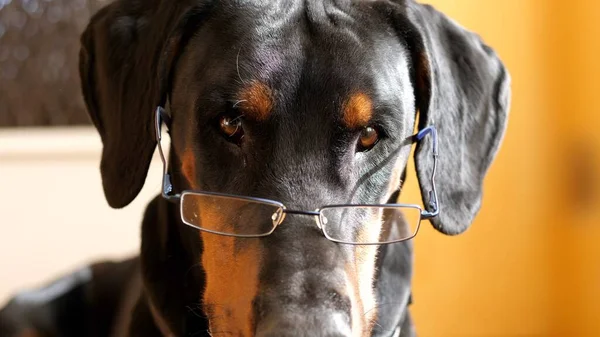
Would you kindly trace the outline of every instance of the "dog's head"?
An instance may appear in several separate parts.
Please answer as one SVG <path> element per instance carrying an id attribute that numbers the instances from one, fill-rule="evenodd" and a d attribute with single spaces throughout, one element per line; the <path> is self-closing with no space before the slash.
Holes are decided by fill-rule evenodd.
<path id="1" fill-rule="evenodd" d="M 277 200 L 294 209 L 313 210 L 324 205 L 344 203 L 386 203 L 399 189 L 410 152 L 409 140 L 415 129 L 435 124 L 439 137 L 438 189 L 440 214 L 430 222 L 444 234 L 457 234 L 468 228 L 480 206 L 483 178 L 499 146 L 505 128 L 509 97 L 509 76 L 493 51 L 474 35 L 430 7 L 407 1 L 202 1 L 118 0 L 95 15 L 82 37 L 81 64 L 82 87 L 88 109 L 104 145 L 101 167 L 105 196 L 112 207 L 124 207 L 134 199 L 142 187 L 156 144 L 154 136 L 154 109 L 168 101 L 171 120 L 170 170 L 176 190 L 195 189 Z M 197 290 L 212 333 L 227 332 L 236 335 L 282 335 L 299 331 L 303 334 L 346 335 L 368 334 L 377 314 L 373 288 L 377 248 L 373 246 L 351 246 L 332 242 L 323 237 L 312 218 L 289 215 L 270 237 L 255 239 L 226 237 L 204 232 L 195 232 L 196 239 L 184 249 L 202 269 L 202 288 Z M 417 173 L 425 201 L 429 200 L 433 167 L 430 139 L 418 144 L 415 155 Z M 177 323 L 167 320 L 167 325 L 178 332 Z"/>

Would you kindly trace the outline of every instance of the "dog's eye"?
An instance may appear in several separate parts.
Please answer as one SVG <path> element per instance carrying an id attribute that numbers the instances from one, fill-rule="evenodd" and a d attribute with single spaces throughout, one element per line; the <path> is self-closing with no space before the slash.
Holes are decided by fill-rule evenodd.
<path id="1" fill-rule="evenodd" d="M 227 114 L 219 116 L 219 125 L 220 131 L 227 140 L 234 143 L 240 143 L 244 135 L 244 132 L 242 122 L 242 116 L 234 116 Z"/>
<path id="2" fill-rule="evenodd" d="M 361 132 L 357 148 L 357 151 L 364 152 L 368 151 L 374 147 L 378 143 L 379 139 L 379 132 L 375 127 L 369 126 L 364 128 Z"/>

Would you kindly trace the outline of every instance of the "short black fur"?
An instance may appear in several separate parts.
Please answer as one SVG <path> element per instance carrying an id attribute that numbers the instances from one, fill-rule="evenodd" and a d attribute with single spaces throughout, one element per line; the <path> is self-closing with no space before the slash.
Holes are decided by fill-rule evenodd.
<path id="1" fill-rule="evenodd" d="M 104 144 L 100 169 L 107 202 L 117 208 L 128 205 L 142 188 L 155 147 L 153 110 L 159 105 L 168 107 L 172 119 L 169 167 L 177 190 L 192 188 L 279 200 L 294 209 L 312 210 L 328 203 L 379 203 L 396 200 L 405 173 L 412 130 L 434 124 L 439 131 L 440 149 L 437 185 L 442 213 L 431 223 L 444 234 L 459 234 L 471 224 L 481 204 L 483 178 L 500 144 L 506 124 L 510 94 L 510 77 L 495 53 L 477 37 L 432 8 L 410 0 L 386 1 L 285 1 L 117 0 L 97 13 L 81 37 L 80 70 L 85 103 Z M 196 230 L 181 223 L 178 207 L 158 197 L 149 204 L 143 220 L 141 258 L 108 268 L 121 284 L 140 277 L 139 288 L 119 292 L 115 284 L 99 274 L 72 289 L 61 300 L 69 305 L 50 303 L 34 308 L 12 303 L 0 313 L 0 330 L 4 336 L 15 336 L 31 327 L 44 336 L 72 336 L 99 326 L 94 336 L 159 336 L 167 331 L 176 336 L 208 335 L 212 318 L 202 301 L 208 272 L 201 262 L 206 247 Z M 340 289 L 339 274 L 360 254 L 355 248 L 333 243 L 323 238 L 311 219 L 292 216 L 270 236 L 260 240 L 259 290 L 253 304 L 253 327 L 267 335 L 266 322 L 279 309 L 283 316 L 298 317 L 294 308 L 310 308 L 326 317 L 333 309 L 351 322 L 354 302 Z M 388 336 L 400 325 L 404 337 L 415 333 L 407 310 L 412 272 L 412 242 L 379 247 L 373 283 L 378 310 L 371 336 Z M 239 145 L 225 141 L 215 126 L 214 120 L 237 100 L 239 91 L 252 82 L 263 83 L 272 90 L 273 107 L 265 121 L 244 120 L 245 139 Z M 373 122 L 384 131 L 382 140 L 370 151 L 356 154 L 357 131 L 343 125 L 341 114 L 348 96 L 360 91 L 373 99 Z M 422 191 L 427 191 L 432 168 L 430 140 L 418 145 L 415 155 L 417 172 Z M 54 317 L 73 311 L 86 316 L 85 326 L 63 326 L 59 318 L 49 325 L 39 322 L 37 312 Z M 99 304 L 80 291 L 99 284 L 92 293 L 103 295 Z M 307 334 L 328 334 L 305 326 L 293 326 Z M 237 241 L 236 249 L 244 250 L 249 241 Z M 299 288 L 291 285 L 300 277 L 304 281 Z M 190 173 L 181 168 L 186 164 L 196 168 Z M 284 326 L 278 335 L 289 333 Z M 102 313 L 90 316 L 90 310 Z"/>

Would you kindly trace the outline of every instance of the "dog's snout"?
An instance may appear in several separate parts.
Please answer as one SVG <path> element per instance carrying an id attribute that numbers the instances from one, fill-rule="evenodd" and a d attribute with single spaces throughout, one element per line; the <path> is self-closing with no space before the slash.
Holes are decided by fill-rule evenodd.
<path id="1" fill-rule="evenodd" d="M 291 282 L 287 284 L 286 289 L 276 287 L 263 292 L 255 301 L 256 323 L 256 336 L 350 336 L 352 323 L 351 314 L 351 305 L 349 296 L 339 288 L 333 286 L 326 281 L 316 282 L 316 278 L 310 277 L 303 282 Z M 289 294 L 284 297 L 280 294 Z"/>
<path id="2" fill-rule="evenodd" d="M 293 314 L 271 315 L 258 323 L 256 331 L 256 337 L 285 337 L 310 336 L 333 337 L 348 337 L 352 335 L 350 325 L 350 319 L 347 313 L 336 311 L 323 311 L 312 313 L 300 310 Z"/>
<path id="3" fill-rule="evenodd" d="M 351 336 L 353 327 L 353 308 L 356 304 L 352 300 L 355 290 L 343 250 L 339 246 L 323 237 L 309 220 L 304 217 L 292 216 L 270 240 L 269 251 L 264 261 L 265 268 L 262 272 L 259 292 L 253 301 L 256 336 Z M 300 237 L 304 240 L 293 240 Z"/>

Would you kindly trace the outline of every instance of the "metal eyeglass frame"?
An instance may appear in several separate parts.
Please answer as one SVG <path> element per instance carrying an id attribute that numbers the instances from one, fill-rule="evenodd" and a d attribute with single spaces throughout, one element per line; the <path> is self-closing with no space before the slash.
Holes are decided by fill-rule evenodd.
<path id="1" fill-rule="evenodd" d="M 437 164 L 438 152 L 437 132 L 434 126 L 429 126 L 421 130 L 416 134 L 412 136 L 412 143 L 422 140 L 426 135 L 431 134 L 433 138 L 433 167 L 431 177 L 432 188 L 429 192 L 429 205 L 430 210 L 425 209 L 418 205 L 412 204 L 401 204 L 397 203 L 389 204 L 347 204 L 327 205 L 313 211 L 308 211 L 287 209 L 285 205 L 280 202 L 267 199 L 213 192 L 185 190 L 180 193 L 173 193 L 173 186 L 171 182 L 171 177 L 167 170 L 167 162 L 161 144 L 162 136 L 161 131 L 163 122 L 167 128 L 167 133 L 169 130 L 170 118 L 163 107 L 158 106 L 155 112 L 155 128 L 157 145 L 163 168 L 162 197 L 171 202 L 180 204 L 181 221 L 190 226 L 203 231 L 220 235 L 244 238 L 255 238 L 264 237 L 272 234 L 275 230 L 284 220 L 286 214 L 290 214 L 311 216 L 315 217 L 316 223 L 319 228 L 327 239 L 334 242 L 353 245 L 379 245 L 395 243 L 409 240 L 415 237 L 418 232 L 421 221 L 430 219 L 436 217 L 440 212 L 437 192 L 435 186 L 435 177 Z M 278 219 L 273 221 L 273 227 L 271 231 L 265 234 L 249 235 L 243 235 L 224 233 L 205 229 L 186 222 L 183 216 L 183 203 L 180 202 L 187 194 L 191 194 L 223 197 L 264 203 L 281 208 L 281 212 Z M 370 243 L 360 243 L 338 240 L 330 237 L 325 230 L 326 222 L 321 211 L 325 209 L 342 207 L 387 208 L 411 208 L 420 210 L 420 218 L 416 228 L 412 236 L 405 238 L 386 242 Z"/>

